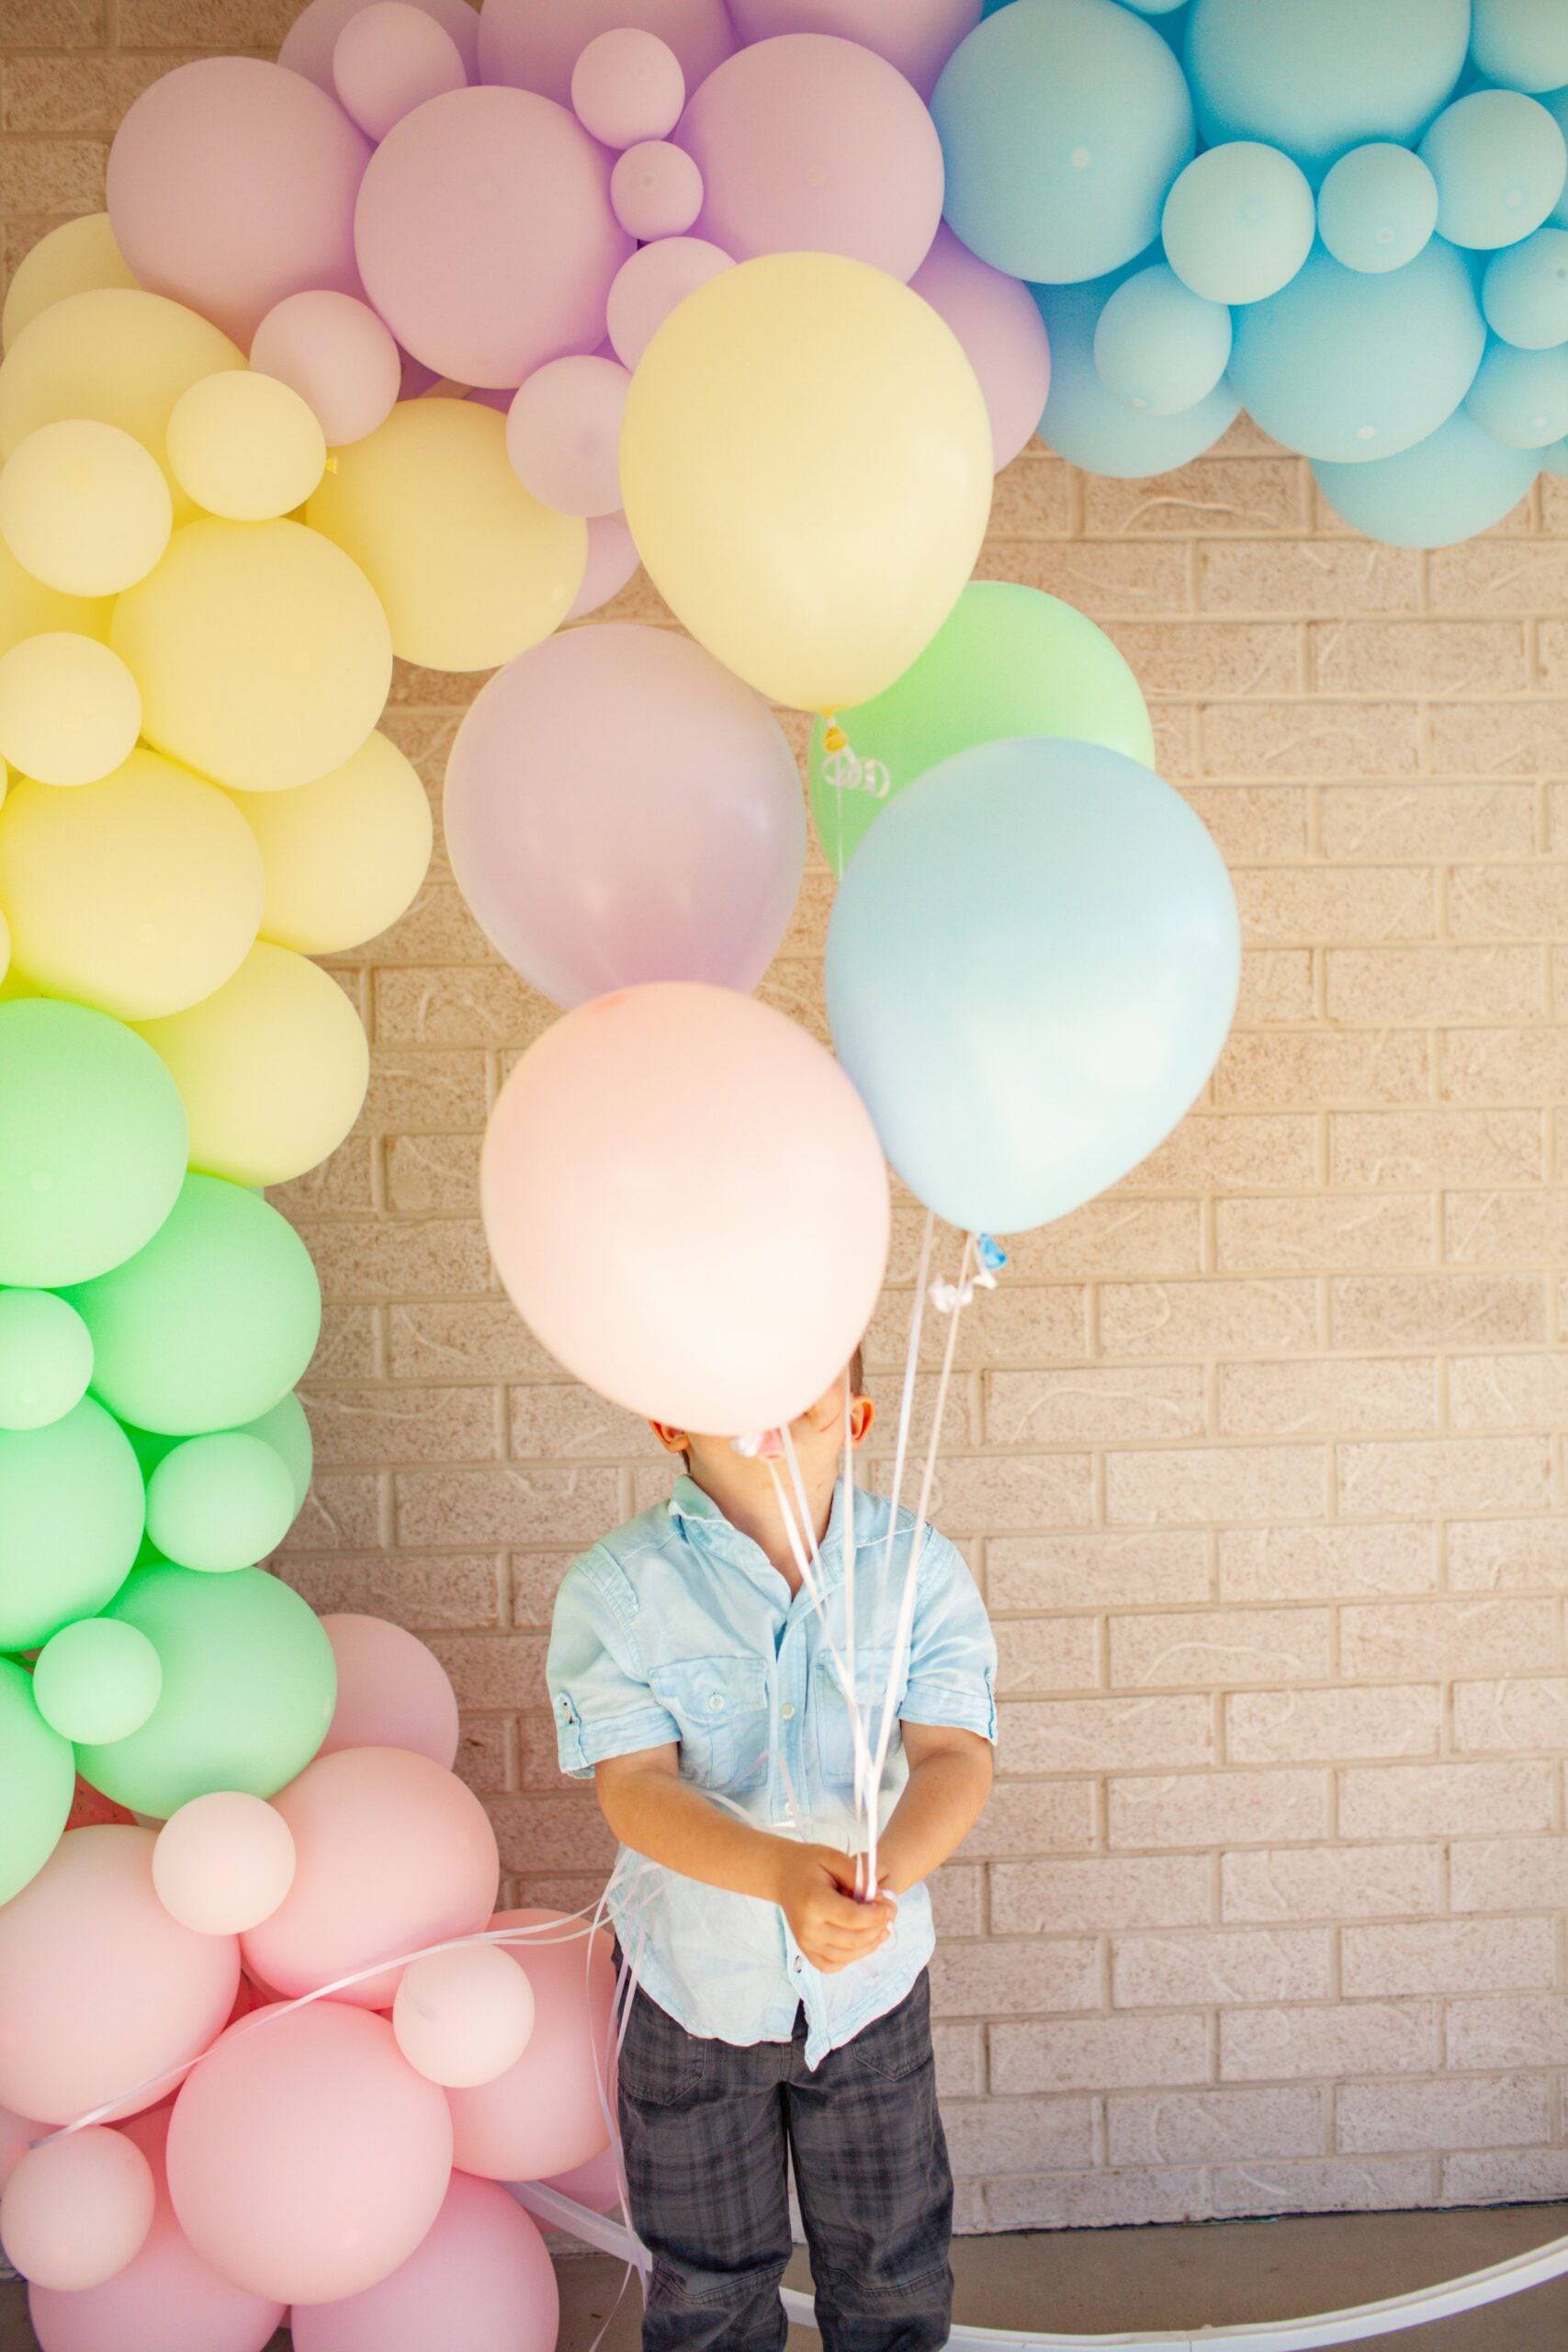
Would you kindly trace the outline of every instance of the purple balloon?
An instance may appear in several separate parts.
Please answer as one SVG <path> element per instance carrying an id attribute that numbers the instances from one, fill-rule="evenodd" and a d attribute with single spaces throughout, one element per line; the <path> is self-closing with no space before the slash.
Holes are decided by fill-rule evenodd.
<path id="1" fill-rule="evenodd" d="M 626 368 L 634 368 L 664 321 L 688 294 L 734 265 L 732 256 L 703 238 L 669 236 L 637 250 L 623 266 L 611 287 L 607 307 L 609 336 L 615 355 Z"/>
<path id="2" fill-rule="evenodd" d="M 1042 314 L 1026 285 L 985 263 L 963 245 L 944 223 L 909 286 L 944 319 L 965 353 L 981 386 L 990 419 L 994 466 L 998 472 L 1022 450 L 1038 428 L 1051 379 L 1049 345 Z"/>
<path id="3" fill-rule="evenodd" d="M 339 101 L 372 141 L 381 141 L 398 120 L 435 96 L 468 86 L 468 77 L 457 45 L 433 17 L 404 0 L 375 0 L 345 25 L 333 51 L 333 79 Z"/>
<path id="4" fill-rule="evenodd" d="M 863 44 L 897 67 L 927 100 L 948 57 L 980 20 L 982 0 L 729 0 L 730 15 L 742 44 L 789 33 L 813 32 L 835 34 Z"/>
<path id="5" fill-rule="evenodd" d="M 568 106 L 573 68 L 585 45 L 603 32 L 629 27 L 654 33 L 677 54 L 689 93 L 735 49 L 735 35 L 724 0 L 484 0 L 479 25 L 479 67 L 483 81 L 533 90 Z"/>
<path id="6" fill-rule="evenodd" d="M 798 772 L 785 736 L 763 701 L 692 641 L 667 629 L 614 622 L 551 637 L 501 671 L 481 691 L 461 724 L 446 770 L 446 837 L 457 885 L 493 944 L 523 977 L 564 1008 L 627 985 L 663 979 L 704 981 L 750 992 L 771 962 L 791 917 L 803 870 L 807 830 Z"/>
<path id="7" fill-rule="evenodd" d="M 626 368 L 613 359 L 581 354 L 550 362 L 529 377 L 514 395 L 508 414 L 506 446 L 513 470 L 533 496 L 551 510 L 589 518 L 620 512 L 619 437 L 630 379 Z"/>
<path id="8" fill-rule="evenodd" d="M 333 56 L 336 41 L 344 25 L 374 0 L 310 0 L 285 35 L 278 51 L 277 63 L 310 80 L 330 96 L 334 93 Z M 457 44 L 468 80 L 479 79 L 479 18 L 468 0 L 411 0 L 411 4 L 440 24 Z"/>

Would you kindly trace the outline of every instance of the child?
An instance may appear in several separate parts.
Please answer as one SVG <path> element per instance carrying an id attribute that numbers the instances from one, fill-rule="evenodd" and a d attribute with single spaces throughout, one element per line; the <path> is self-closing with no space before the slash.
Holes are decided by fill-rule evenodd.
<path id="1" fill-rule="evenodd" d="M 786 2155 L 792 2154 L 826 2352 L 937 2352 L 950 2333 L 952 2183 L 935 2098 L 926 1966 L 934 1941 L 926 1881 L 979 1816 L 990 1786 L 995 1650 L 984 1608 L 962 1559 L 948 1541 L 927 1532 L 882 1793 L 875 1896 L 856 1900 L 854 1727 L 829 1644 L 848 1661 L 846 1486 L 835 1480 L 841 1445 L 861 1445 L 874 1418 L 857 1355 L 849 1371 L 790 1431 L 820 1548 L 819 1615 L 799 1571 L 770 1472 L 794 1495 L 788 1464 L 742 1457 L 728 1441 L 654 1424 L 660 1443 L 687 1462 L 670 1499 L 601 1541 L 568 1572 L 556 1605 L 547 1667 L 563 1770 L 593 1778 L 604 1819 L 635 1856 L 611 1898 L 618 1936 L 638 1980 L 618 2070 L 621 2124 L 633 2222 L 654 2256 L 644 2322 L 644 2352 L 782 2352 L 786 2332 L 778 2283 L 791 2250 Z M 874 1749 L 898 1643 L 898 1602 L 914 1522 L 901 1512 L 891 1575 L 883 1566 L 890 1506 L 859 1488 L 853 1495 L 854 1675 Z"/>

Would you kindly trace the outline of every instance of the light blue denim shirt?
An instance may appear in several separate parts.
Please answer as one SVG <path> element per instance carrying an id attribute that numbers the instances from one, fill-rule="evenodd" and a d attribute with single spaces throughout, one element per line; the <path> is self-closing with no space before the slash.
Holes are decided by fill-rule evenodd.
<path id="1" fill-rule="evenodd" d="M 682 1777 L 725 1798 L 758 1827 L 815 1842 L 851 1847 L 855 1839 L 852 1723 L 829 1642 L 847 1658 L 845 1487 L 839 1485 L 821 1555 L 822 1616 L 690 1477 L 681 1476 L 671 1498 L 605 1537 L 570 1567 L 557 1598 L 547 1668 L 563 1770 L 579 1779 L 617 1756 L 678 1740 Z M 802 2004 L 811 2067 L 907 1996 L 933 1950 L 931 1899 L 923 1884 L 901 1898 L 894 1931 L 876 1954 L 839 1973 L 821 1973 L 802 1955 L 777 1905 L 702 1884 L 634 1855 L 618 1871 L 610 1904 L 620 1941 L 649 1996 L 691 2032 L 739 2044 L 790 2040 Z M 995 1645 L 983 1603 L 960 1554 L 932 1530 L 920 1551 L 913 1628 L 897 1709 L 899 1719 L 995 1736 Z M 866 1700 L 882 1698 L 895 1655 L 899 1597 L 914 1519 L 902 1511 L 890 1575 L 882 1575 L 889 1503 L 855 1490 L 855 1686 Z M 885 1822 L 908 1776 L 896 1722 L 879 1795 Z"/>

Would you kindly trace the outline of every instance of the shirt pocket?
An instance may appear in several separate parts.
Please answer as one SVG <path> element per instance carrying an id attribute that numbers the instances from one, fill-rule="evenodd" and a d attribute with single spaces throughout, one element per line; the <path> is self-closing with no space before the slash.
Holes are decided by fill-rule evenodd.
<path id="1" fill-rule="evenodd" d="M 658 1666 L 649 1675 L 654 1694 L 679 1724 L 682 1773 L 700 1785 L 730 1793 L 753 1789 L 766 1781 L 769 1757 L 768 1670 L 759 1658 L 729 1656 L 691 1659 Z"/>
<path id="2" fill-rule="evenodd" d="M 824 1782 L 832 1787 L 852 1787 L 854 1781 L 855 1726 L 836 1663 L 829 1658 L 819 1658 L 814 1674 L 812 1704 L 815 1716 L 818 1763 Z M 896 1655 L 891 1648 L 857 1648 L 854 1664 L 854 1683 L 869 1755 L 874 1755 L 880 1734 L 886 1690 Z M 896 1714 L 889 1752 L 897 1746 L 898 1737 Z"/>

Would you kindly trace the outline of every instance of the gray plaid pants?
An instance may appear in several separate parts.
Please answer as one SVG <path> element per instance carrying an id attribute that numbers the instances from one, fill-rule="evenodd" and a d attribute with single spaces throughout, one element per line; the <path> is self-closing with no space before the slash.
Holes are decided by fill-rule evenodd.
<path id="1" fill-rule="evenodd" d="M 638 1989 L 619 2062 L 619 2109 L 633 2222 L 654 2257 L 644 2320 L 643 2352 L 783 2352 L 787 2329 L 778 2287 L 792 2248 L 785 2150 L 792 2152 L 825 2352 L 940 2352 L 950 2331 L 952 2183 L 935 2091 L 928 1978 L 923 1973 L 906 1999 L 808 2072 L 801 2018 L 792 2041 L 739 2046 L 690 2034 Z"/>

